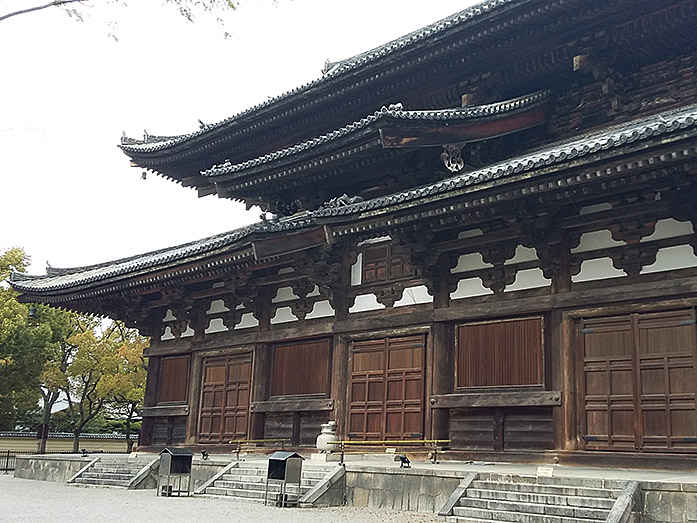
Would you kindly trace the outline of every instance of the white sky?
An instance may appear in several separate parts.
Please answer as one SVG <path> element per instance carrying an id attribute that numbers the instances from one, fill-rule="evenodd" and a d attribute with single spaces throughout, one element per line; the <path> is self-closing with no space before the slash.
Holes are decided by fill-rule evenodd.
<path id="1" fill-rule="evenodd" d="M 226 40 L 216 22 L 201 17 L 195 24 L 188 23 L 171 6 L 163 8 L 159 0 L 127 0 L 128 5 L 103 5 L 105 0 L 93 0 L 84 23 L 78 23 L 56 8 L 0 21 L 0 251 L 19 245 L 32 257 L 31 273 L 43 275 L 47 260 L 53 267 L 72 267 L 102 262 L 190 241 L 258 221 L 259 210 L 244 212 L 244 205 L 212 196 L 199 199 L 195 192 L 152 174 L 143 182 L 140 169 L 130 168 L 128 159 L 117 147 L 123 131 L 138 139 L 144 133 L 168 135 L 192 132 L 198 128 L 198 120 L 211 124 L 320 76 L 325 59 L 337 61 L 370 49 L 476 3 L 472 0 L 350 0 L 279 0 L 275 8 L 269 0 L 242 0 L 242 7 L 226 17 L 225 27 L 233 36 Z M 0 15 L 16 7 L 34 5 L 33 0 L 1 0 Z M 111 21 L 116 21 L 117 42 L 109 37 Z"/>

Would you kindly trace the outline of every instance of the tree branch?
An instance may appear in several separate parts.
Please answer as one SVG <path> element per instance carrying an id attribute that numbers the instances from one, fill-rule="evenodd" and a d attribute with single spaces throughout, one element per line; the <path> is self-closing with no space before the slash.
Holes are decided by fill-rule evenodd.
<path id="1" fill-rule="evenodd" d="M 0 21 L 16 16 L 32 12 L 41 10 L 52 7 L 55 7 L 67 4 L 79 2 L 83 2 L 85 0 L 54 0 L 46 4 L 12 12 L 5 15 L 0 16 Z"/>

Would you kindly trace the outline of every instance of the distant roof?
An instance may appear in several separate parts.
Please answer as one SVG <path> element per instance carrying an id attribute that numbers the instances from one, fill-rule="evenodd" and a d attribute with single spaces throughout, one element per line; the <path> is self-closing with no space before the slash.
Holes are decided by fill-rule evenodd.
<path id="1" fill-rule="evenodd" d="M 220 252 L 224 253 L 256 234 L 270 234 L 301 230 L 322 223 L 331 223 L 332 218 L 381 209 L 387 211 L 394 205 L 417 205 L 424 199 L 432 197 L 447 198 L 448 192 L 469 186 L 474 187 L 485 182 L 498 181 L 503 184 L 507 177 L 556 165 L 563 168 L 565 162 L 575 159 L 595 160 L 605 153 L 612 154 L 621 153 L 621 147 L 639 145 L 652 139 L 668 140 L 672 137 L 678 138 L 681 132 L 689 132 L 692 137 L 697 133 L 697 103 L 682 108 L 667 111 L 549 145 L 528 153 L 492 165 L 463 172 L 449 178 L 417 188 L 369 200 L 341 206 L 326 205 L 314 211 L 273 222 L 262 222 L 190 243 L 101 264 L 71 269 L 51 269 L 47 275 L 33 276 L 15 272 L 10 279 L 13 287 L 20 292 L 38 294 L 95 285 L 117 278 L 126 278 L 140 274 L 146 274 L 160 268 Z"/>
<path id="2" fill-rule="evenodd" d="M 352 74 L 356 69 L 364 67 L 405 49 L 418 47 L 424 41 L 445 32 L 455 26 L 475 21 L 494 10 L 509 4 L 523 4 L 530 0 L 487 0 L 375 48 L 341 61 L 329 64 L 321 77 L 263 102 L 214 124 L 203 125 L 197 130 L 187 134 L 172 136 L 145 135 L 142 140 L 123 136 L 120 146 L 124 152 L 143 153 L 160 151 L 218 130 L 247 117 L 265 108 L 321 85 Z"/>

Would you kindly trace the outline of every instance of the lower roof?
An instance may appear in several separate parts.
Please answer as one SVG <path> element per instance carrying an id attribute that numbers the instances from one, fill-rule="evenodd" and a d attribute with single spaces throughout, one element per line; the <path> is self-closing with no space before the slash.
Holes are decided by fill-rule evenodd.
<path id="1" fill-rule="evenodd" d="M 154 273 L 162 269 L 172 267 L 221 254 L 237 253 L 240 258 L 254 256 L 252 245 L 255 239 L 294 234 L 321 224 L 330 225 L 334 222 L 346 222 L 351 216 L 368 211 L 387 213 L 396 206 L 416 206 L 434 198 L 447 199 L 449 193 L 467 187 L 475 188 L 482 183 L 505 185 L 511 176 L 529 172 L 531 176 L 541 169 L 561 169 L 571 161 L 593 162 L 602 155 L 619 156 L 630 146 L 646 147 L 681 137 L 685 132 L 692 136 L 697 135 L 697 103 L 683 107 L 659 113 L 555 143 L 492 165 L 459 173 L 446 179 L 420 187 L 365 201 L 348 198 L 335 199 L 317 210 L 274 221 L 262 222 L 192 242 L 143 254 L 90 266 L 65 269 L 48 269 L 47 274 L 38 276 L 15 272 L 10 277 L 11 285 L 29 300 L 39 301 L 54 294 L 69 294 L 75 290 L 93 288 L 115 281 Z"/>

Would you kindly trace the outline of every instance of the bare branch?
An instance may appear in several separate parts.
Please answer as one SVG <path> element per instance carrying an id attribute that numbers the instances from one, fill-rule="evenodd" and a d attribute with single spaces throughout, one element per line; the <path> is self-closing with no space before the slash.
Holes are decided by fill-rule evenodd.
<path id="1" fill-rule="evenodd" d="M 46 4 L 33 7 L 13 12 L 0 16 L 0 21 L 16 16 L 49 8 L 74 3 L 80 2 L 84 2 L 84 0 L 54 0 Z"/>

